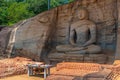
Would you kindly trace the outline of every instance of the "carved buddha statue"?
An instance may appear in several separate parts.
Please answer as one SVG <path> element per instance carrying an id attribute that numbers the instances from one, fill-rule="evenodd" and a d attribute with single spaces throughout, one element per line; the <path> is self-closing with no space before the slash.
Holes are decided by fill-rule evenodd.
<path id="1" fill-rule="evenodd" d="M 93 54 L 91 53 L 95 54 L 93 53 L 99 53 L 101 51 L 101 47 L 97 45 L 95 45 L 96 39 L 96 26 L 93 22 L 88 19 L 88 14 L 87 10 L 83 9 L 82 8 L 79 12 L 78 19 L 79 17 L 79 21 L 75 22 L 72 24 L 71 25 L 70 32 L 70 36 L 69 40 L 70 44 L 66 45 L 60 45 L 56 47 L 56 50 L 60 52 L 64 52 L 68 53 L 66 52 L 75 53 L 82 53 L 80 54 L 88 53 Z"/>

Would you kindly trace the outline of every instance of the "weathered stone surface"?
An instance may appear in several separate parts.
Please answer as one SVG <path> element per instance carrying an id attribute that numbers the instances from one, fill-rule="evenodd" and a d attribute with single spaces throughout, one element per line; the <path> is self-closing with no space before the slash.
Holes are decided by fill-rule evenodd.
<path id="1" fill-rule="evenodd" d="M 117 0 L 118 7 L 117 5 L 118 11 L 118 25 L 117 36 L 117 40 L 116 53 L 115 59 L 118 60 L 120 60 L 120 0 Z"/>
<path id="2" fill-rule="evenodd" d="M 71 27 L 73 23 L 75 23 L 79 21 L 79 17 L 78 17 L 80 9 L 83 8 L 89 11 L 89 20 L 93 22 L 96 26 L 97 33 L 96 34 L 97 36 L 96 45 L 100 46 L 102 49 L 102 51 L 107 50 L 107 51 L 111 50 L 113 51 L 115 50 L 116 42 L 116 32 L 117 24 L 116 26 L 117 20 L 117 9 L 116 4 L 117 4 L 116 0 L 77 0 L 75 2 L 58 7 L 48 11 L 42 13 L 32 18 L 27 20 L 25 23 L 20 26 L 18 25 L 19 27 L 16 32 L 15 37 L 15 41 L 13 46 L 13 50 L 12 54 L 14 55 L 25 56 L 38 61 L 42 59 L 46 60 L 47 58 L 46 54 L 47 55 L 50 52 L 55 49 L 56 46 L 61 45 L 65 45 L 69 44 L 69 40 L 70 36 L 67 35 L 69 35 L 70 27 Z M 86 60 L 87 61 L 91 60 L 92 59 L 88 57 Z M 100 60 L 102 59 L 104 58 L 100 58 Z"/>
<path id="3" fill-rule="evenodd" d="M 50 53 L 49 53 L 48 57 L 51 63 L 52 62 L 57 62 L 57 61 L 61 62 L 65 61 L 63 62 L 82 62 L 87 63 L 85 62 L 94 63 L 98 63 L 102 64 L 111 63 L 111 59 L 114 59 L 110 57 L 112 56 L 110 56 L 103 54 L 87 54 L 73 53 L 67 52 L 69 53 L 64 53 L 60 52 L 62 53 L 58 52 L 52 52 Z"/>
<path id="4" fill-rule="evenodd" d="M 71 24 L 71 26 L 69 26 L 69 29 L 67 37 L 69 37 L 68 43 L 71 43 L 68 45 L 58 45 L 56 48 L 57 51 L 66 52 L 71 52 L 76 53 L 78 50 L 78 53 L 83 54 L 88 53 L 92 53 L 90 54 L 95 53 L 99 53 L 101 51 L 101 47 L 97 45 L 93 44 L 96 43 L 96 31 L 97 33 L 96 29 L 96 25 L 93 23 L 95 22 L 93 22 L 88 19 L 89 15 L 88 11 L 85 9 L 81 8 L 78 12 L 78 18 L 79 20 Z"/>
<path id="5" fill-rule="evenodd" d="M 116 35 L 116 31 L 115 33 L 116 27 L 117 27 L 115 22 L 117 17 L 116 18 L 117 14 L 116 3 L 114 0 L 104 0 L 92 2 L 90 0 L 90 2 L 86 0 L 82 0 L 82 2 L 78 0 L 78 1 L 75 2 L 68 5 L 68 4 L 64 6 L 58 7 L 58 17 L 56 33 L 56 37 L 54 37 L 55 39 L 56 45 L 62 45 L 69 44 L 69 37 L 71 37 L 67 35 L 69 35 L 69 27 L 73 26 L 71 25 L 79 21 L 79 17 L 78 17 L 80 9 L 82 9 L 79 7 L 83 7 L 88 10 L 89 14 L 89 20 L 93 21 L 97 26 L 97 44 L 99 44 L 104 50 L 108 49 L 106 50 L 115 50 L 115 45 Z M 107 59 L 107 55 L 102 57 L 98 56 L 94 58 L 86 57 L 85 56 L 84 60 L 89 62 L 93 61 L 92 62 L 106 63 Z M 56 48 L 59 52 L 60 50 L 64 52 L 63 50 L 67 47 L 63 47 L 61 46 L 61 48 L 58 47 Z M 69 50 L 67 51 L 70 51 L 72 54 L 71 50 L 72 49 L 68 48 L 66 49 L 71 49 Z M 76 59 L 73 57 L 71 57 L 71 61 L 73 59 Z M 65 23 L 61 22 L 64 21 Z M 64 33 L 63 33 L 62 31 L 64 31 Z M 62 37 L 62 38 L 60 37 L 61 35 Z M 80 52 L 79 50 L 78 54 Z M 77 25 L 76 23 L 75 25 Z M 65 33 L 66 31 L 66 35 Z M 62 35 L 64 34 L 64 36 Z M 72 13 L 69 13 L 70 12 Z M 66 57 L 67 59 L 67 56 Z M 76 58 L 77 59 L 77 56 Z"/>
<path id="6" fill-rule="evenodd" d="M 6 27 L 5 27 L 1 29 L 0 34 L 0 55 L 3 55 L 5 53 L 5 49 L 6 49 L 9 37 L 10 33 L 10 32 L 12 28 Z"/>
<path id="7" fill-rule="evenodd" d="M 56 9 L 53 10 L 49 11 L 48 11 L 44 13 L 38 15 L 32 18 L 27 20 L 22 26 L 20 26 L 16 32 L 15 38 L 16 38 L 14 45 L 14 50 L 13 50 L 16 56 L 16 52 L 19 56 L 25 56 L 37 61 L 38 61 L 43 58 L 44 54 L 45 56 L 46 54 L 49 49 L 51 42 L 51 37 L 52 39 L 51 34 L 52 36 L 55 28 L 54 20 L 55 22 L 56 14 L 55 16 L 56 12 Z"/>

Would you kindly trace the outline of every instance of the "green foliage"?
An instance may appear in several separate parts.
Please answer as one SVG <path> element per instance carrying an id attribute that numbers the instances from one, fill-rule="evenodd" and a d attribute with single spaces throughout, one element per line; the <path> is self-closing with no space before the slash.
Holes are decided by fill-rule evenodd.
<path id="1" fill-rule="evenodd" d="M 49 0 L 0 0 L 0 25 L 12 25 L 17 22 L 21 20 L 29 18 L 42 12 L 46 10 L 49 10 L 47 9 L 48 7 L 48 3 L 47 1 Z M 50 7 L 53 8 L 60 5 L 68 3 L 73 1 L 75 0 L 51 0 L 50 5 L 51 3 Z"/>
<path id="2" fill-rule="evenodd" d="M 8 18 L 7 16 L 8 21 L 8 25 L 10 25 L 19 21 L 20 20 L 22 20 L 30 17 L 34 15 L 35 14 L 31 11 L 27 10 L 28 6 L 29 5 L 22 2 L 19 3 L 15 2 L 13 3 L 12 4 L 9 8 L 8 7 L 6 11 L 8 12 Z"/>
<path id="3" fill-rule="evenodd" d="M 12 25 L 17 22 L 24 19 L 28 18 L 34 15 L 34 13 L 33 12 L 28 10 L 28 8 L 29 4 L 24 2 L 19 2 L 19 3 L 13 0 L 8 0 L 10 1 L 4 1 L 0 4 L 2 5 L 0 8 L 0 25 Z"/>
<path id="4" fill-rule="evenodd" d="M 47 10 L 47 0 L 27 0 L 26 3 L 29 3 L 29 8 L 28 6 L 29 11 L 33 11 L 35 13 L 33 14 L 38 14 L 46 10 Z"/>
<path id="5" fill-rule="evenodd" d="M 75 0 L 51 0 L 51 8 L 53 8 L 57 6 L 58 6 L 69 3 Z"/>
<path id="6" fill-rule="evenodd" d="M 0 24 L 2 24 L 6 23 L 7 19 L 6 21 L 7 17 L 6 19 L 7 15 L 6 9 L 5 5 L 5 2 L 2 0 L 0 0 Z"/>

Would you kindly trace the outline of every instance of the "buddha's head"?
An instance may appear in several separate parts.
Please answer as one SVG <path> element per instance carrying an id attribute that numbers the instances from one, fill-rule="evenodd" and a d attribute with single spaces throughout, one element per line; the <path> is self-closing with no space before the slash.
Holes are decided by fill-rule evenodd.
<path id="1" fill-rule="evenodd" d="M 82 6 L 85 7 L 87 7 L 89 5 L 88 0 L 83 0 L 82 2 Z"/>
<path id="2" fill-rule="evenodd" d="M 97 0 L 90 0 L 91 3 L 95 3 Z"/>
<path id="3" fill-rule="evenodd" d="M 80 9 L 78 15 L 79 19 L 82 20 L 87 20 L 88 18 L 88 11 L 85 9 Z"/>

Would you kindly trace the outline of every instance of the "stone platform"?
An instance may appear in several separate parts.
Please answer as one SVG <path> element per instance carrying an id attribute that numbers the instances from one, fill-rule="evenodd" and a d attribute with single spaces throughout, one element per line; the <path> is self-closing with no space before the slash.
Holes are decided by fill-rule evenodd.
<path id="1" fill-rule="evenodd" d="M 75 54 L 71 53 L 64 53 L 60 52 L 62 53 L 58 52 L 51 52 L 48 56 L 49 59 L 51 63 L 66 62 L 82 62 L 97 63 L 103 64 L 110 63 L 111 64 L 114 57 L 110 55 L 106 54 L 85 54 L 73 53 Z"/>

